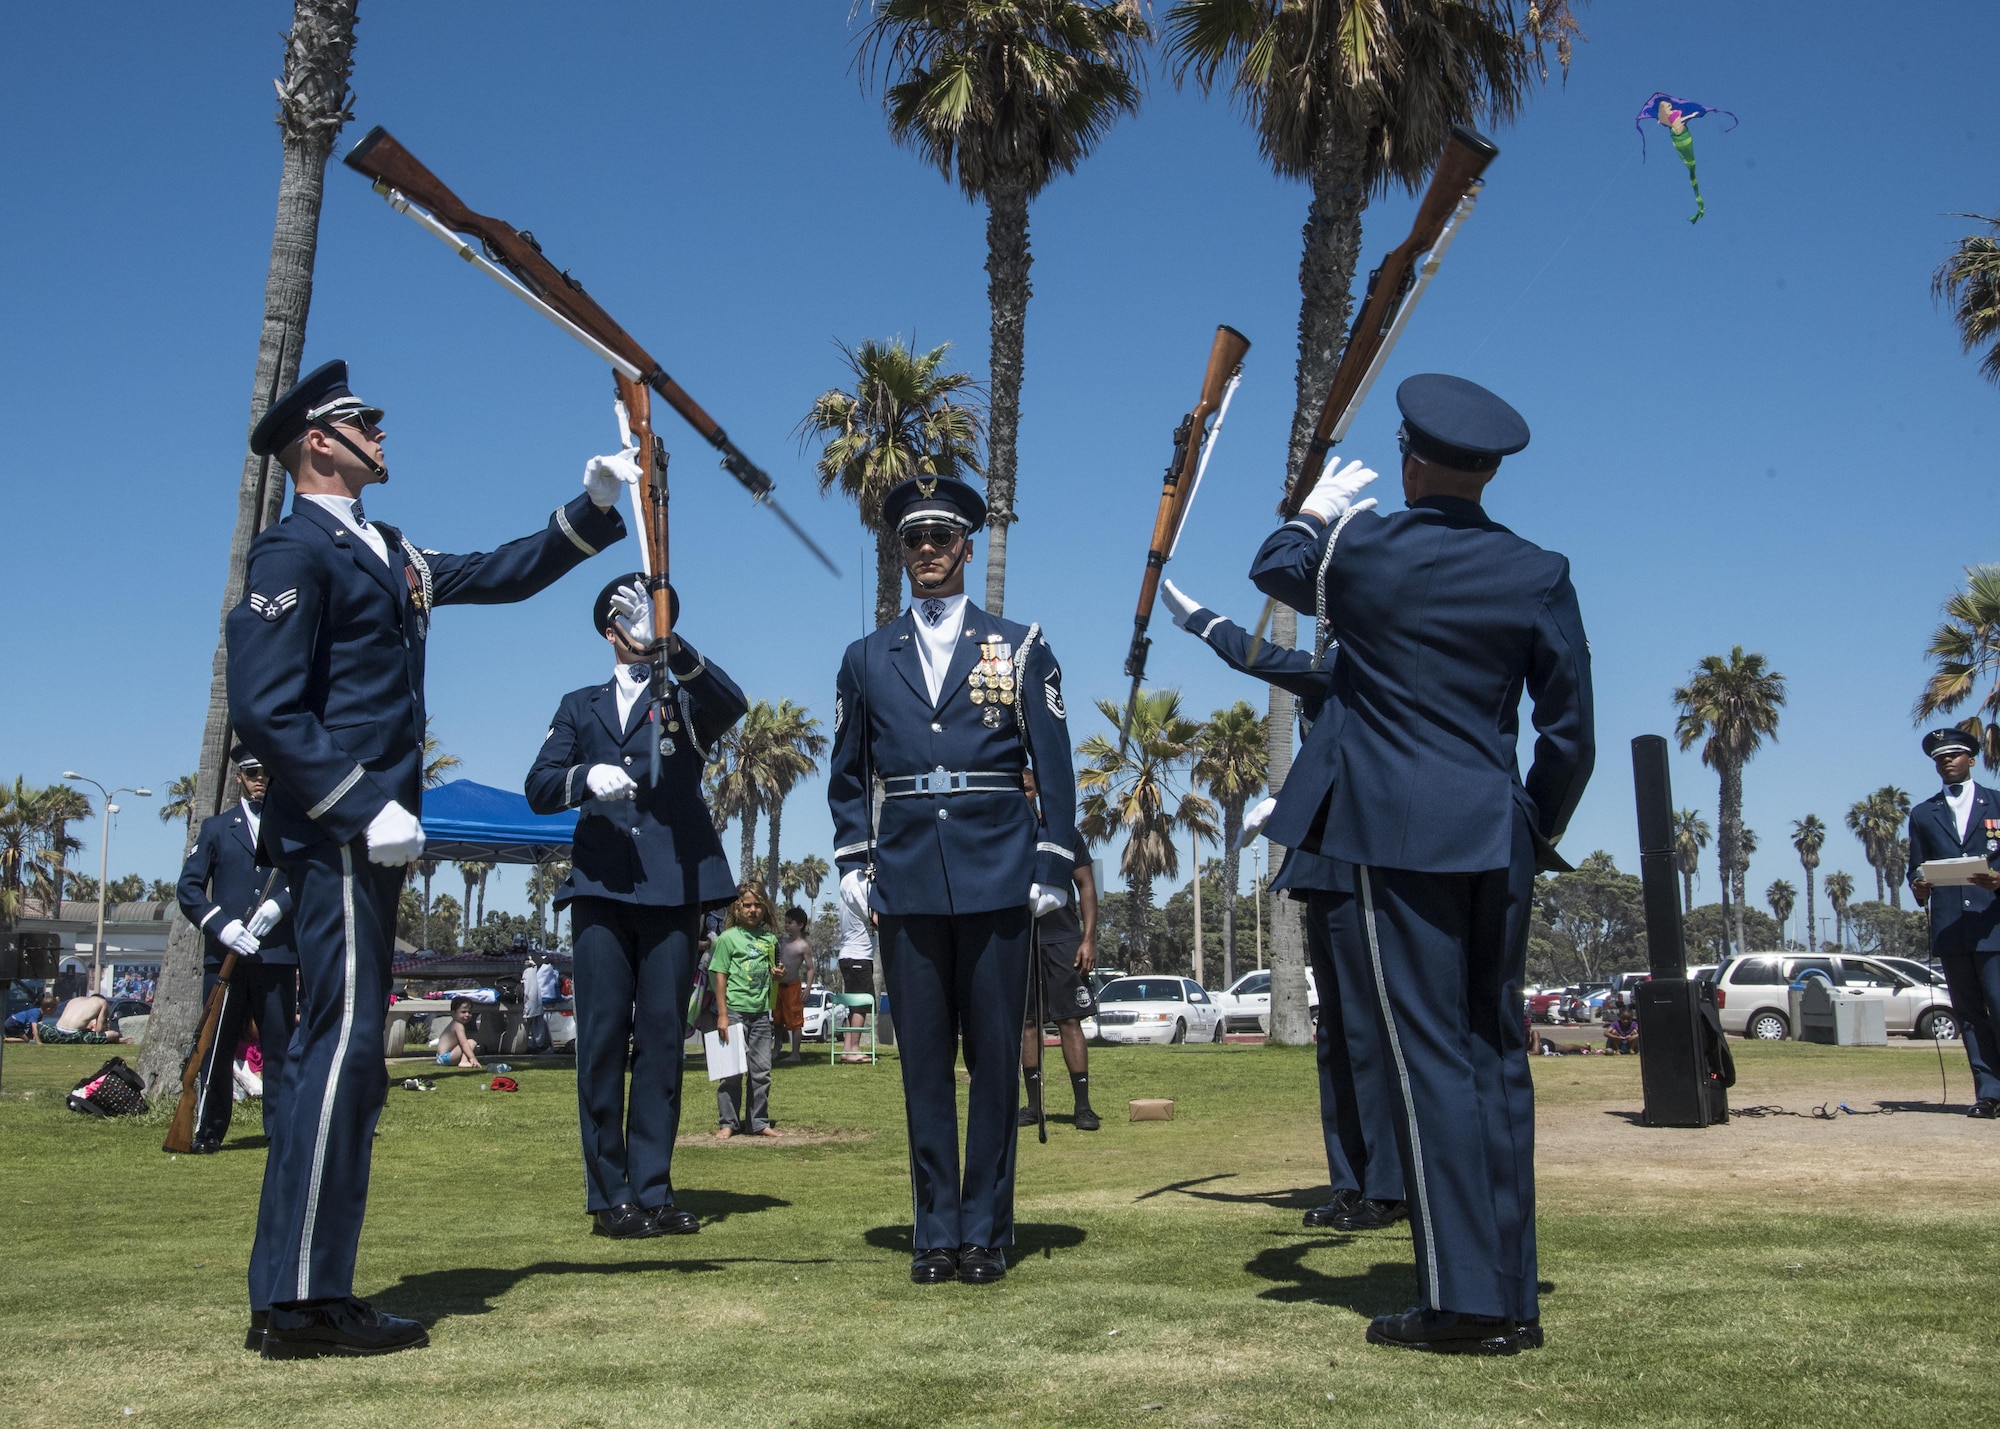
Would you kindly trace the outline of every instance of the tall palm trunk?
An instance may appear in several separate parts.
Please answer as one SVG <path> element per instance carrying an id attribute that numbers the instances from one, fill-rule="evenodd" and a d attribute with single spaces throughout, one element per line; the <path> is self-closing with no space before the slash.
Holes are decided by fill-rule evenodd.
<path id="1" fill-rule="evenodd" d="M 896 533 L 887 530 L 876 533 L 877 588 L 876 595 L 875 628 L 880 629 L 894 621 L 900 613 L 902 604 L 903 567 Z"/>
<path id="2" fill-rule="evenodd" d="M 742 878 L 747 878 L 755 860 L 755 845 L 758 816 L 758 810 L 754 805 L 744 809 L 740 815 L 741 829 L 741 839 L 739 867 Z"/>
<path id="3" fill-rule="evenodd" d="M 1682 874 L 1683 886 L 1683 914 L 1692 910 L 1692 885 L 1694 876 L 1692 870 L 1683 870 Z"/>
<path id="4" fill-rule="evenodd" d="M 1223 886 L 1224 890 L 1222 924 L 1223 950 L 1223 986 L 1228 987 L 1235 979 L 1236 915 L 1241 859 L 1240 841 L 1245 801 L 1237 800 L 1225 806 L 1223 834 Z"/>
<path id="5" fill-rule="evenodd" d="M 488 880 L 491 870 L 484 870 L 479 874 L 478 883 L 478 918 L 476 926 L 484 926 L 484 899 Z"/>
<path id="6" fill-rule="evenodd" d="M 430 920 L 433 904 L 432 890 L 436 861 L 424 860 L 421 865 L 423 884 L 423 905 L 420 929 L 420 947 L 429 948 L 431 943 L 431 933 Z"/>
<path id="7" fill-rule="evenodd" d="M 1151 973 L 1151 882 L 1136 875 L 1127 875 L 1127 912 L 1128 972 L 1138 974 Z"/>
<path id="8" fill-rule="evenodd" d="M 1025 314 L 1031 294 L 1027 194 L 1025 189 L 995 188 L 989 195 L 987 233 L 990 313 L 990 400 L 985 494 L 988 506 L 985 609 L 996 617 L 1003 613 L 1009 529 L 1013 519 L 1017 466 L 1017 438 L 1024 357 Z"/>
<path id="9" fill-rule="evenodd" d="M 780 867 L 780 830 L 784 799 L 781 794 L 769 809 L 769 826 L 768 855 L 765 869 L 764 886 L 767 897 L 775 897 Z"/>
<path id="10" fill-rule="evenodd" d="M 1814 913 L 1814 870 L 1808 865 L 1805 870 L 1806 931 L 1805 946 L 1808 952 L 1817 953 L 1819 941 Z"/>
<path id="11" fill-rule="evenodd" d="M 295 0 L 294 23 L 288 35 L 279 103 L 283 161 L 247 429 L 259 422 L 272 395 L 295 382 L 310 306 L 325 166 L 337 135 L 350 116 L 348 80 L 352 66 L 357 0 Z M 201 1010 L 203 936 L 181 918 L 173 926 L 138 1067 L 150 1093 L 176 1077 L 192 1045 Z M 248 549 L 257 534 L 281 515 L 284 492 L 283 472 L 274 464 L 250 454 L 239 477 L 238 511 L 225 574 L 219 625 L 242 598 Z M 230 738 L 226 682 L 226 649 L 219 629 L 186 847 L 191 847 L 201 819 L 221 811 L 226 795 L 226 757 Z"/>
<path id="12" fill-rule="evenodd" d="M 1742 771 L 1740 763 L 1732 759 L 1718 760 L 1719 802 L 1717 838 L 1721 877 L 1725 900 L 1725 937 L 1733 919 L 1734 952 L 1746 953 L 1742 888 L 1743 871 L 1739 870 L 1742 828 Z M 1732 900 L 1733 910 L 1726 905 Z"/>

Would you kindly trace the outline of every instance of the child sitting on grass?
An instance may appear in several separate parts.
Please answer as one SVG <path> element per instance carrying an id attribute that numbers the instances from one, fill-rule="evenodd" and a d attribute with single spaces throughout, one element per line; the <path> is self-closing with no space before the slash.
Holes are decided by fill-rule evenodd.
<path id="1" fill-rule="evenodd" d="M 483 1066 L 477 1058 L 475 1045 L 471 1034 L 475 1005 L 470 998 L 458 997 L 452 1000 L 450 1008 L 450 1020 L 439 1034 L 437 1041 L 436 1062 L 442 1066 L 461 1066 L 472 1069 L 479 1069 Z"/>

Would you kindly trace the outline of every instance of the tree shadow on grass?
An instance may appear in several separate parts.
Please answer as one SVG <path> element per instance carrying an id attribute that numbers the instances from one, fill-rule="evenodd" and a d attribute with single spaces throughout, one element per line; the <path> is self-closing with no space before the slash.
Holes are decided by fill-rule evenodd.
<path id="1" fill-rule="evenodd" d="M 1357 1275 L 1331 1276 L 1309 1268 L 1304 1261 L 1311 1251 L 1352 1245 L 1351 1235 L 1299 1241 L 1267 1248 L 1245 1263 L 1246 1272 L 1273 1283 L 1272 1288 L 1259 1293 L 1259 1298 L 1284 1303 L 1309 1303 L 1346 1308 L 1366 1318 L 1403 1310 L 1417 1301 L 1416 1271 L 1413 1262 L 1377 1263 Z"/>
<path id="2" fill-rule="evenodd" d="M 1236 1173 L 1219 1173 L 1168 1184 L 1134 1197 L 1136 1203 L 1170 1193 L 1219 1202 L 1245 1204 L 1262 1204 L 1274 1207 L 1304 1209 L 1319 1205 L 1331 1193 L 1321 1185 L 1248 1193 L 1232 1193 L 1215 1190 L 1196 1190 L 1192 1188 L 1211 1182 L 1234 1178 Z"/>
<path id="3" fill-rule="evenodd" d="M 614 1276 L 650 1273 L 718 1273 L 730 1266 L 749 1264 L 820 1265 L 834 1263 L 830 1258 L 724 1257 L 691 1257 L 677 1260 L 652 1259 L 597 1263 L 544 1261 L 514 1268 L 467 1267 L 408 1274 L 375 1298 L 385 1311 L 413 1317 L 430 1326 L 448 1317 L 490 1314 L 496 1301 L 526 1279 L 552 1275 L 591 1275 Z"/>
<path id="4" fill-rule="evenodd" d="M 1015 1243 L 1005 1249 L 1005 1259 L 1010 1268 L 1038 1253 L 1045 1260 L 1052 1258 L 1053 1251 L 1073 1249 L 1084 1242 L 1087 1233 L 1080 1227 L 1064 1224 L 1034 1223 L 1017 1223 L 1015 1227 Z M 873 1227 L 865 1232 L 863 1238 L 871 1247 L 905 1256 L 914 1256 L 912 1227 L 907 1225 Z"/>

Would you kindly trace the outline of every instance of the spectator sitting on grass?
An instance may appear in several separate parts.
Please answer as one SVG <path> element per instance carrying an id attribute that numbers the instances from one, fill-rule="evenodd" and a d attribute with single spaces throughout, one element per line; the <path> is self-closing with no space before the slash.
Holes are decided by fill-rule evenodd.
<path id="1" fill-rule="evenodd" d="M 45 1016 L 31 1031 L 32 1039 L 44 1045 L 84 1044 L 113 1044 L 128 1041 L 116 1032 L 110 1006 L 105 998 L 95 995 L 83 995 L 64 1002 L 52 1027 Z"/>
<path id="2" fill-rule="evenodd" d="M 475 1012 L 475 1003 L 471 998 L 461 996 L 452 998 L 450 1006 L 450 1020 L 438 1035 L 436 1047 L 436 1062 L 442 1066 L 461 1066 L 472 1069 L 479 1069 L 483 1066 L 478 1059 L 471 1031 Z"/>
<path id="3" fill-rule="evenodd" d="M 26 1007 L 7 1017 L 4 1034 L 7 1040 L 36 1041 L 36 1028 L 45 1020 L 53 1026 L 56 1019 L 59 1003 L 54 993 L 45 991 L 37 1004 Z"/>
<path id="4" fill-rule="evenodd" d="M 1620 1005 L 1614 1019 L 1607 1021 L 1605 1031 L 1606 1051 L 1622 1054 L 1630 1054 L 1638 1051 L 1639 1027 L 1631 1005 Z"/>

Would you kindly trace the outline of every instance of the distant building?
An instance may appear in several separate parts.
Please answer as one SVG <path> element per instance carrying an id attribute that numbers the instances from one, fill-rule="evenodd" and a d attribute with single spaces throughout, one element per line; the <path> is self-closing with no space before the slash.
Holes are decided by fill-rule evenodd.
<path id="1" fill-rule="evenodd" d="M 99 993 L 150 1000 L 165 957 L 172 920 L 179 915 L 176 904 L 164 901 L 109 903 L 104 910 L 103 976 Z M 61 941 L 60 971 L 89 976 L 95 950 L 98 904 L 94 901 L 63 901 L 55 917 L 43 901 L 24 898 L 16 927 L 21 932 L 56 933 Z"/>

